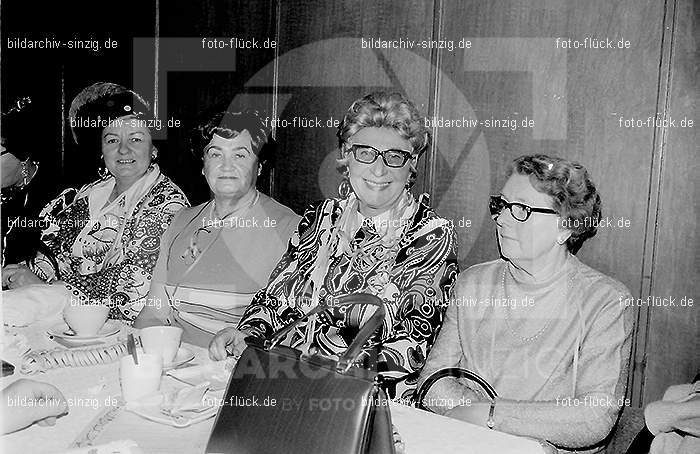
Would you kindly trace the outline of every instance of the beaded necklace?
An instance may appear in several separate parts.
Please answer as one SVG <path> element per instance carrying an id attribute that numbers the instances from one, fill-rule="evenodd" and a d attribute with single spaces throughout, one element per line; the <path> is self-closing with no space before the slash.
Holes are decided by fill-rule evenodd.
<path id="1" fill-rule="evenodd" d="M 533 341 L 540 337 L 549 327 L 555 318 L 551 318 L 533 335 L 526 337 L 521 336 L 513 327 L 510 314 L 509 305 L 506 305 L 504 309 L 506 325 L 513 336 L 520 340 L 521 343 L 525 344 Z M 556 304 L 556 308 L 558 308 L 564 298 L 565 300 L 566 293 L 566 289 L 570 288 L 573 282 L 573 273 L 567 277 L 567 284 L 563 289 L 559 298 L 555 300 Z M 504 267 L 502 275 L 502 292 L 504 301 L 508 301 L 506 289 L 506 277 L 507 263 Z"/>

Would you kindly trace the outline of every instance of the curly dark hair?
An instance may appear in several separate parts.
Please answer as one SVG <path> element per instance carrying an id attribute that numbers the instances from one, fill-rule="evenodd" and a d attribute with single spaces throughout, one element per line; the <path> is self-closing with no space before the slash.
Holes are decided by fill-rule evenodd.
<path id="1" fill-rule="evenodd" d="M 567 248 L 572 254 L 576 254 L 584 242 L 589 238 L 595 236 L 601 216 L 601 198 L 585 167 L 579 163 L 556 157 L 540 154 L 522 156 L 514 160 L 510 165 L 507 171 L 507 178 L 515 172 L 519 174 L 528 176 L 533 187 L 537 190 L 552 197 L 553 203 L 553 209 L 559 212 L 562 226 L 572 232 L 566 243 Z"/>
<path id="2" fill-rule="evenodd" d="M 257 157 L 260 164 L 267 168 L 274 157 L 275 142 L 270 135 L 270 130 L 257 111 L 243 111 L 239 112 L 225 111 L 216 111 L 203 114 L 197 126 L 192 129 L 190 136 L 190 150 L 197 158 L 204 159 L 204 149 L 215 134 L 226 139 L 232 139 L 247 130 L 251 137 L 252 151 Z"/>

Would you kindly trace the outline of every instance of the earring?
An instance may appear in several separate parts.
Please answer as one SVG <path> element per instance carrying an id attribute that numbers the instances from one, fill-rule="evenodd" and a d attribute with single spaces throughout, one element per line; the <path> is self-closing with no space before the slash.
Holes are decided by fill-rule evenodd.
<path id="1" fill-rule="evenodd" d="M 201 170 L 202 175 L 205 175 L 204 169 Z"/>
<path id="2" fill-rule="evenodd" d="M 27 185 L 29 181 L 29 173 L 27 169 L 28 158 L 27 160 L 21 163 L 22 186 L 23 187 Z"/>
<path id="3" fill-rule="evenodd" d="M 104 162 L 104 156 L 100 156 L 104 167 L 100 167 L 98 170 L 98 175 L 101 179 L 105 179 L 109 177 L 110 173 L 106 166 Z"/>
<path id="4" fill-rule="evenodd" d="M 338 187 L 338 193 L 340 197 L 340 198 L 345 199 L 353 192 L 353 190 L 348 178 L 346 175 L 341 182 Z"/>
<path id="5" fill-rule="evenodd" d="M 258 169 L 257 176 L 260 176 L 262 171 L 262 165 L 259 165 Z"/>
<path id="6" fill-rule="evenodd" d="M 410 190 L 414 185 L 417 178 L 417 172 L 412 170 L 409 175 L 409 177 L 406 182 L 405 187 L 406 190 Z"/>

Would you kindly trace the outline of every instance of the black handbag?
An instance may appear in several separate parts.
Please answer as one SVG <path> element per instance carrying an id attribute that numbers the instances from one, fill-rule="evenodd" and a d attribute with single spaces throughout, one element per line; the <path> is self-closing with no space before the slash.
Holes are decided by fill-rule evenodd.
<path id="1" fill-rule="evenodd" d="M 301 321 L 328 308 L 319 305 L 304 316 L 276 332 L 267 340 L 251 337 L 245 339 L 247 346 L 240 357 L 230 378 L 206 448 L 206 453 L 254 453 L 325 454 L 394 453 L 391 418 L 386 394 L 381 388 L 377 372 L 352 366 L 362 351 L 362 347 L 382 323 L 385 312 L 382 300 L 372 295 L 356 294 L 339 298 L 334 305 L 347 306 L 358 304 L 377 305 L 377 310 L 362 328 L 344 354 L 337 360 L 317 355 L 306 355 L 295 349 L 278 345 Z"/>

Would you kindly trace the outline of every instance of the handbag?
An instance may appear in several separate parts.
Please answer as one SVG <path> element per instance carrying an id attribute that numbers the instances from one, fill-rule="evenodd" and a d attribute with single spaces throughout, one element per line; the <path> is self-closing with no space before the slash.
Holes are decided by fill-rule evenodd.
<path id="1" fill-rule="evenodd" d="M 371 294 L 355 294 L 339 298 L 334 305 L 345 306 L 360 304 L 375 305 L 377 309 L 342 356 L 337 360 L 317 355 L 307 355 L 294 348 L 278 345 L 300 322 L 325 310 L 329 306 L 318 306 L 305 315 L 279 330 L 266 340 L 250 336 L 245 339 L 247 345 L 236 365 L 230 378 L 207 445 L 205 453 L 244 453 L 335 454 L 394 453 L 391 418 L 387 398 L 376 371 L 353 367 L 365 344 L 381 324 L 385 314 L 383 302 Z"/>
<path id="2" fill-rule="evenodd" d="M 423 401 L 431 387 L 439 380 L 446 377 L 466 378 L 476 383 L 482 388 L 478 391 L 481 391 L 492 400 L 496 398 L 497 394 L 493 387 L 483 378 L 477 374 L 467 369 L 456 367 L 450 367 L 437 370 L 430 375 L 421 385 L 416 392 L 416 406 L 420 409 L 432 412 L 433 411 L 423 404 Z"/>

